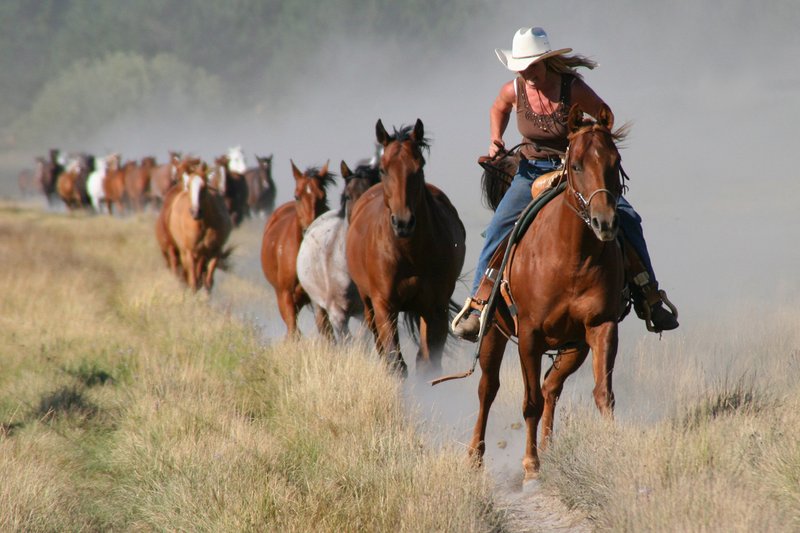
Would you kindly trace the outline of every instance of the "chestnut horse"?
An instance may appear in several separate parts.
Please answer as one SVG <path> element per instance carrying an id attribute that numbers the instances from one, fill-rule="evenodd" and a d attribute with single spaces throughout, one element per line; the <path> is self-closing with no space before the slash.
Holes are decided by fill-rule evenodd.
<path id="1" fill-rule="evenodd" d="M 261 251 L 261 264 L 265 277 L 275 290 L 280 313 L 287 327 L 288 336 L 298 336 L 297 323 L 297 313 L 309 300 L 297 277 L 297 255 L 305 230 L 320 215 L 328 210 L 326 189 L 333 181 L 333 175 L 328 172 L 328 162 L 321 169 L 311 168 L 302 173 L 291 160 L 292 171 L 295 181 L 295 200 L 281 205 L 274 212 L 265 225 Z"/>
<path id="2" fill-rule="evenodd" d="M 357 290 L 349 274 L 345 252 L 347 231 L 353 204 L 371 187 L 381 181 L 376 161 L 374 165 L 365 163 L 359 164 L 353 172 L 343 160 L 340 167 L 345 183 L 338 212 L 330 211 L 320 216 L 308 227 L 300 246 L 297 258 L 297 274 L 301 285 L 310 298 L 315 314 L 317 326 L 320 332 L 330 340 L 344 340 L 348 335 L 348 318 L 363 313 L 363 305 Z"/>
<path id="3" fill-rule="evenodd" d="M 152 170 L 156 167 L 156 160 L 151 155 L 143 158 L 138 164 L 127 167 L 124 177 L 126 195 L 131 206 L 135 212 L 142 212 L 150 196 L 150 186 Z"/>
<path id="4" fill-rule="evenodd" d="M 168 162 L 164 164 L 155 166 L 151 171 L 150 176 L 150 192 L 151 199 L 157 208 L 161 206 L 167 193 L 178 180 L 179 176 L 177 172 L 177 167 L 181 160 L 181 152 L 169 151 L 169 155 Z"/>
<path id="5" fill-rule="evenodd" d="M 616 206 L 622 191 L 620 156 L 615 142 L 623 138 L 624 130 L 612 132 L 613 116 L 607 107 L 599 111 L 596 123 L 584 121 L 582 110 L 574 105 L 568 117 L 569 143 L 565 164 L 566 190 L 542 208 L 527 231 L 517 243 L 513 258 L 505 268 L 502 282 L 517 308 L 519 350 L 525 393 L 523 408 L 527 436 L 523 464 L 526 480 L 536 478 L 540 464 L 538 450 L 544 450 L 552 433 L 555 405 L 567 377 L 577 370 L 592 349 L 595 385 L 592 395 L 602 415 L 611 416 L 614 404 L 612 375 L 618 342 L 618 322 L 623 313 L 624 266 L 622 252 L 617 239 L 618 225 Z M 469 449 L 470 455 L 479 462 L 485 450 L 485 434 L 489 410 L 499 388 L 499 371 L 507 339 L 496 325 L 488 328 L 479 340 L 479 356 L 482 373 L 478 392 L 480 407 Z M 547 350 L 559 350 L 559 355 L 541 383 L 542 357 Z M 542 425 L 541 447 L 537 447 L 537 429 L 541 419 Z"/>
<path id="6" fill-rule="evenodd" d="M 347 261 L 351 276 L 364 303 L 365 319 L 375 338 L 378 351 L 402 373 L 406 374 L 406 365 L 400 351 L 397 321 L 400 311 L 420 318 L 420 344 L 417 356 L 417 368 L 426 371 L 441 369 L 441 357 L 447 336 L 450 299 L 463 266 L 465 250 L 465 230 L 456 209 L 441 190 L 425 182 L 423 150 L 428 148 L 422 121 L 418 119 L 414 127 L 405 126 L 390 136 L 379 119 L 376 125 L 377 141 L 384 147 L 380 161 L 381 183 L 368 190 L 354 206 L 347 238 Z"/>
<path id="7" fill-rule="evenodd" d="M 232 224 L 222 197 L 215 189 L 207 186 L 205 165 L 199 164 L 186 171 L 186 186 L 177 193 L 168 193 L 166 199 L 170 201 L 163 206 L 168 209 L 166 216 L 166 226 L 171 243 L 177 248 L 183 275 L 189 287 L 196 291 L 202 285 L 209 293 L 213 286 L 213 279 L 216 268 L 229 256 L 230 251 L 224 248 L 232 229 Z M 159 229 L 157 225 L 157 238 Z"/>

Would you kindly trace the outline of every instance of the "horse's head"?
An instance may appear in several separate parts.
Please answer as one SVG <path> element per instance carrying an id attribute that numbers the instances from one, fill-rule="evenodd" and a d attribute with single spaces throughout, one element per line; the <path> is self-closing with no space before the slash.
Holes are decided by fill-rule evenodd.
<path id="1" fill-rule="evenodd" d="M 345 181 L 345 185 L 341 197 L 341 210 L 339 215 L 349 221 L 352 208 L 355 202 L 359 198 L 372 186 L 380 182 L 380 175 L 377 167 L 369 164 L 359 164 L 354 171 L 349 168 L 345 161 L 341 161 L 341 174 Z"/>
<path id="2" fill-rule="evenodd" d="M 272 172 L 272 160 L 274 156 L 270 155 L 266 157 L 260 156 L 255 156 L 257 161 L 259 171 L 260 171 L 259 179 L 262 181 L 262 185 L 266 188 L 270 187 Z"/>
<path id="3" fill-rule="evenodd" d="M 569 146 L 566 162 L 568 181 L 568 195 L 578 213 L 590 227 L 600 241 L 610 241 L 616 238 L 619 227 L 619 220 L 616 210 L 618 200 L 622 193 L 622 186 L 619 151 L 614 141 L 621 140 L 625 134 L 621 132 L 612 132 L 614 119 L 611 110 L 605 105 L 598 114 L 597 122 L 585 121 L 580 107 L 575 105 L 571 108 L 568 120 L 569 134 Z"/>
<path id="4" fill-rule="evenodd" d="M 333 181 L 333 175 L 328 172 L 328 162 L 320 169 L 313 167 L 309 168 L 303 173 L 297 168 L 294 162 L 290 160 L 296 184 L 294 193 L 296 212 L 300 226 L 303 231 L 320 215 L 328 210 L 326 189 Z"/>
<path id="5" fill-rule="evenodd" d="M 389 211 L 391 227 L 397 237 L 409 237 L 413 233 L 416 223 L 416 207 L 423 198 L 425 185 L 423 169 L 425 161 L 421 150 L 429 148 L 428 141 L 424 137 L 424 129 L 422 121 L 418 119 L 413 127 L 407 126 L 395 131 L 393 135 L 388 135 L 380 119 L 376 122 L 376 132 L 377 140 L 384 149 L 380 160 L 380 170 L 384 193 L 384 202 Z"/>
<path id="6" fill-rule="evenodd" d="M 227 182 L 227 175 L 230 163 L 230 159 L 228 155 L 221 155 L 223 156 L 216 157 L 214 161 L 214 168 L 211 170 L 209 178 L 209 184 L 219 190 L 221 194 L 225 194 Z"/>
<path id="7" fill-rule="evenodd" d="M 247 168 L 244 153 L 241 146 L 237 146 L 229 149 L 227 155 L 229 159 L 228 170 L 238 174 L 244 174 Z"/>

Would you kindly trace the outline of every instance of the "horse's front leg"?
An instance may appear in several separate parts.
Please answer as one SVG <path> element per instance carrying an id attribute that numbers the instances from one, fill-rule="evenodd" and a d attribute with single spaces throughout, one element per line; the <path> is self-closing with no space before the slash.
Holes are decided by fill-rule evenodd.
<path id="1" fill-rule="evenodd" d="M 374 322 L 377 332 L 376 343 L 376 347 L 379 353 L 397 370 L 404 376 L 407 375 L 407 366 L 403 359 L 400 349 L 398 329 L 397 326 L 398 312 L 391 309 L 386 302 L 380 301 L 373 301 Z"/>
<path id="2" fill-rule="evenodd" d="M 204 286 L 206 290 L 210 293 L 213 287 L 214 279 L 214 275 L 218 262 L 219 258 L 215 256 L 210 259 L 207 264 L 204 280 Z"/>
<path id="3" fill-rule="evenodd" d="M 521 333 L 519 337 L 519 354 L 523 377 L 524 388 L 523 415 L 526 426 L 526 442 L 523 463 L 525 481 L 537 478 L 540 465 L 537 442 L 537 436 L 538 426 L 542 415 L 544 401 L 540 381 L 542 356 L 546 348 L 542 340 L 538 339 L 532 330 L 521 323 L 520 327 Z"/>
<path id="4" fill-rule="evenodd" d="M 420 326 L 420 344 L 416 362 L 418 373 L 422 372 L 427 373 L 440 372 L 442 368 L 441 363 L 442 355 L 447 337 L 448 329 L 448 319 L 446 309 L 444 313 L 437 310 L 428 313 L 421 317 Z"/>
<path id="5" fill-rule="evenodd" d="M 468 448 L 469 455 L 476 465 L 481 465 L 485 451 L 485 436 L 489 413 L 492 404 L 500 387 L 499 373 L 507 340 L 496 327 L 491 327 L 483 338 L 479 358 L 481 370 L 481 376 L 478 389 L 479 410 L 471 441 Z"/>
<path id="6" fill-rule="evenodd" d="M 540 450 L 544 451 L 549 443 L 553 429 L 555 408 L 567 378 L 577 370 L 585 360 L 589 350 L 588 344 L 579 348 L 560 353 L 553 363 L 551 369 L 546 373 L 542 388 L 544 403 L 541 423 L 542 427 L 542 435 L 540 441 Z"/>
<path id="7" fill-rule="evenodd" d="M 276 289 L 279 311 L 284 322 L 285 322 L 287 329 L 287 338 L 295 338 L 299 337 L 299 332 L 297 328 L 297 310 L 292 289 L 283 288 Z"/>
<path id="8" fill-rule="evenodd" d="M 593 371 L 595 383 L 593 394 L 597 407 L 604 416 L 612 417 L 615 402 L 612 384 L 612 377 L 618 345 L 618 324 L 613 320 L 592 328 L 587 328 L 586 339 L 592 351 L 593 357 Z"/>

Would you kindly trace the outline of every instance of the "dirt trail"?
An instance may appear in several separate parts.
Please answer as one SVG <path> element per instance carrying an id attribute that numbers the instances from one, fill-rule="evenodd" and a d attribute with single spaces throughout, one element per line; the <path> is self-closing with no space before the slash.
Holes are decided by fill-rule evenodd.
<path id="1" fill-rule="evenodd" d="M 492 410 L 487 435 L 486 467 L 496 484 L 498 501 L 508 510 L 514 531 L 525 532 L 549 531 L 568 532 L 587 532 L 593 530 L 588 521 L 578 513 L 571 512 L 556 498 L 547 494 L 537 482 L 526 484 L 523 489 L 521 460 L 523 454 L 524 436 L 520 406 L 522 384 L 513 345 L 507 352 L 501 377 L 502 386 Z M 401 348 L 412 372 L 404 387 L 404 401 L 433 446 L 463 444 L 465 456 L 476 414 L 479 370 L 470 378 L 448 382 L 432 387 L 427 380 L 416 378 L 413 370 L 416 345 L 401 333 Z M 235 247 L 233 272 L 219 274 L 213 300 L 255 323 L 267 339 L 281 339 L 285 330 L 277 310 L 273 292 L 264 279 L 259 263 L 260 243 L 264 221 L 250 220 L 234 232 L 231 242 Z M 470 365 L 474 345 L 450 339 L 443 364 L 445 373 L 464 371 Z M 298 318 L 301 331 L 315 335 L 314 319 L 308 310 L 303 310 Z M 241 283 L 237 278 L 262 289 L 244 294 L 234 288 Z M 354 319 L 350 324 L 353 331 L 361 328 Z"/>

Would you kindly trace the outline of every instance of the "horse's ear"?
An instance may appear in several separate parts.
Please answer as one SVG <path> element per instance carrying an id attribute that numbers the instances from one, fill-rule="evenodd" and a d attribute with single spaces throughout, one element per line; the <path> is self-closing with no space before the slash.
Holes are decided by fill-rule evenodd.
<path id="1" fill-rule="evenodd" d="M 320 177 L 325 177 L 328 173 L 329 166 L 330 160 L 327 160 L 324 166 L 320 169 L 319 174 Z"/>
<path id="2" fill-rule="evenodd" d="M 422 121 L 418 118 L 416 121 L 413 131 L 412 137 L 414 141 L 418 143 L 423 140 L 424 136 L 424 127 Z"/>
<path id="3" fill-rule="evenodd" d="M 611 110 L 607 104 L 603 104 L 598 113 L 597 121 L 600 125 L 604 127 L 610 131 L 613 129 L 614 120 L 614 116 Z"/>
<path id="4" fill-rule="evenodd" d="M 341 161 L 340 169 L 342 177 L 346 180 L 348 177 L 352 176 L 353 173 L 344 160 Z"/>
<path id="5" fill-rule="evenodd" d="M 389 139 L 389 136 L 382 123 L 381 119 L 378 119 L 376 126 L 376 134 L 377 142 L 381 145 L 385 147 L 388 143 Z"/>
<path id="6" fill-rule="evenodd" d="M 293 161 L 293 160 L 290 159 L 292 170 L 294 177 L 297 181 L 303 178 L 303 174 L 302 173 L 296 166 Z"/>
<path id="7" fill-rule="evenodd" d="M 583 117 L 584 113 L 578 104 L 574 104 L 571 108 L 569 114 L 567 122 L 569 131 L 572 132 L 576 131 L 584 125 Z"/>

